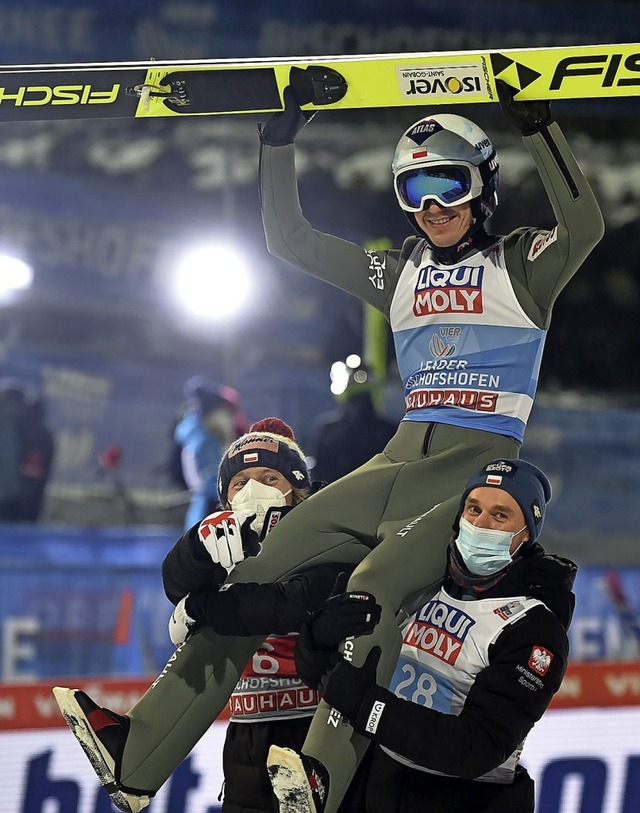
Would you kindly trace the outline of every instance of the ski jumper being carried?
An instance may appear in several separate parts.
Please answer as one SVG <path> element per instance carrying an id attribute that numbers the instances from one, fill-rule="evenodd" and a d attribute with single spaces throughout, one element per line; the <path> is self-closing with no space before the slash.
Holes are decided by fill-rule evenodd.
<path id="1" fill-rule="evenodd" d="M 402 641 L 394 617 L 406 596 L 440 581 L 445 570 L 447 541 L 465 483 L 478 468 L 498 457 L 517 458 L 535 395 L 545 336 L 556 298 L 603 235 L 603 222 L 598 204 L 546 102 L 515 102 L 505 85 L 500 90 L 503 107 L 521 131 L 553 207 L 557 225 L 551 230 L 524 226 L 505 236 L 488 235 L 483 225 L 497 205 L 499 162 L 489 137 L 471 121 L 454 114 L 427 115 L 409 128 L 400 140 L 392 164 L 395 194 L 419 235 L 407 238 L 400 250 L 368 251 L 353 243 L 314 230 L 301 211 L 296 183 L 294 138 L 306 121 L 291 88 L 285 91 L 285 111 L 272 115 L 261 132 L 260 189 L 268 251 L 302 270 L 339 287 L 382 311 L 391 324 L 406 398 L 407 413 L 386 448 L 365 465 L 309 498 L 270 532 L 269 544 L 258 557 L 242 561 L 229 576 L 229 581 L 272 582 L 324 562 L 358 563 L 347 589 L 372 592 L 382 607 L 382 618 L 372 635 L 354 639 L 351 662 L 360 667 L 374 645 L 382 646 L 377 682 L 388 686 Z M 173 772 L 225 706 L 245 666 L 264 638 L 223 638 L 206 627 L 187 639 L 152 687 L 129 712 L 127 739 L 111 749 L 118 793 L 136 812 L 140 796 L 152 796 Z M 323 701 L 316 712 L 302 752 L 324 765 L 326 781 L 325 813 L 334 813 L 369 743 Z"/>

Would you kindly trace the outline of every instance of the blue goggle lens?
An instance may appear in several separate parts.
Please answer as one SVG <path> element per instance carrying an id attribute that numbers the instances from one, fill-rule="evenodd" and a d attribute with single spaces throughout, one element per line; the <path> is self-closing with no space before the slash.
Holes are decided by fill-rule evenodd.
<path id="1" fill-rule="evenodd" d="M 397 182 L 400 195 L 404 203 L 414 209 L 420 209 L 424 198 L 434 198 L 445 204 L 452 204 L 468 195 L 471 189 L 471 180 L 470 173 L 461 167 L 424 168 L 408 171 L 399 176 Z"/>

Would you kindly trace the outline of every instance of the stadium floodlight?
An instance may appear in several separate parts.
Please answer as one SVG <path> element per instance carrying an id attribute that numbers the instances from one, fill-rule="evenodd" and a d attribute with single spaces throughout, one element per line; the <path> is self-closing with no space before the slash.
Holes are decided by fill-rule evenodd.
<path id="1" fill-rule="evenodd" d="M 186 253 L 174 267 L 171 286 L 173 296 L 175 301 L 186 314 L 203 322 L 215 323 L 226 322 L 243 308 L 247 300 L 250 288 L 247 260 L 233 246 L 220 244 L 205 244 L 193 248 Z"/>
<path id="2" fill-rule="evenodd" d="M 27 289 L 32 285 L 34 274 L 33 267 L 22 259 L 8 254 L 0 253 L 0 299 L 5 300 L 17 292 Z"/>
<path id="3" fill-rule="evenodd" d="M 366 384 L 369 378 L 369 374 L 366 368 L 362 364 L 362 358 L 357 354 L 349 354 L 344 361 L 337 361 L 332 364 L 330 372 L 330 390 L 334 396 L 339 397 L 346 391 L 351 381 L 358 385 L 362 385 Z"/>
<path id="4" fill-rule="evenodd" d="M 334 396 L 342 395 L 346 389 L 349 381 L 350 369 L 344 361 L 337 361 L 332 364 L 330 371 L 330 390 Z"/>

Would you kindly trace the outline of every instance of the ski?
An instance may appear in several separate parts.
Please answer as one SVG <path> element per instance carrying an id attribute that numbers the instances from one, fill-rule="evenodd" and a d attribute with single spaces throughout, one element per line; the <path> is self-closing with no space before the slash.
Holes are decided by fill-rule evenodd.
<path id="1" fill-rule="evenodd" d="M 640 43 L 526 49 L 342 56 L 140 62 L 15 65 L 0 66 L 0 121 L 106 118 L 136 118 L 199 115 L 265 113 L 282 109 L 282 91 L 291 80 L 295 82 L 309 108 L 326 107 L 339 109 L 496 102 L 496 78 L 517 89 L 517 99 L 576 99 L 637 96 L 640 92 Z"/>

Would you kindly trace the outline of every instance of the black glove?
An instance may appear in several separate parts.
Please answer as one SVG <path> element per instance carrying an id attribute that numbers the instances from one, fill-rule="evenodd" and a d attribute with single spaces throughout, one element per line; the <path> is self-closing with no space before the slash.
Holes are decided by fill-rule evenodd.
<path id="1" fill-rule="evenodd" d="M 334 649 L 348 637 L 370 634 L 380 620 L 381 608 L 372 594 L 365 592 L 343 592 L 348 582 L 347 573 L 340 573 L 336 580 L 330 595 L 323 605 L 313 614 L 308 622 L 313 643 L 321 649 Z"/>
<path id="2" fill-rule="evenodd" d="M 550 110 L 550 102 L 546 100 L 526 101 L 514 101 L 514 96 L 517 91 L 498 78 L 496 84 L 499 100 L 503 110 L 513 122 L 523 135 L 530 135 L 540 131 L 553 122 Z"/>
<path id="3" fill-rule="evenodd" d="M 307 123 L 315 115 L 315 111 L 303 111 L 300 107 L 300 102 L 292 86 L 288 85 L 283 91 L 284 111 L 273 113 L 263 125 L 258 126 L 259 137 L 262 144 L 269 146 L 283 146 L 293 143 L 297 135 Z"/>
<path id="4" fill-rule="evenodd" d="M 369 653 L 362 667 L 356 667 L 345 660 L 342 656 L 323 681 L 323 699 L 332 707 L 348 718 L 354 728 L 364 717 L 368 718 L 377 692 L 386 692 L 377 684 L 376 670 L 381 654 L 380 646 L 374 646 Z"/>

